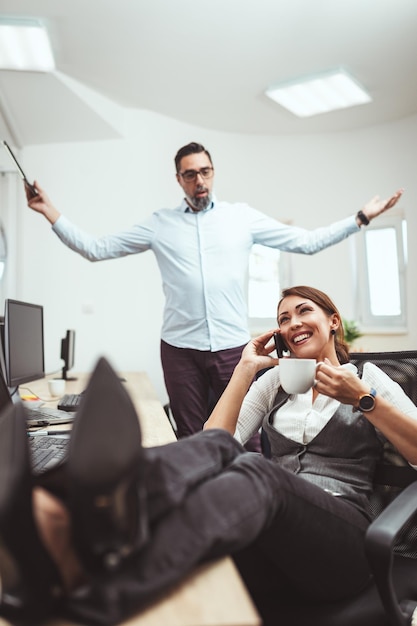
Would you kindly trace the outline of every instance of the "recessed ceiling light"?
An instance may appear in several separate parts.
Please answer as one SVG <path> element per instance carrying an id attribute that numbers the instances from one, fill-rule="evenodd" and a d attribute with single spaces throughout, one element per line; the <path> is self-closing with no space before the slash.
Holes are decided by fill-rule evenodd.
<path id="1" fill-rule="evenodd" d="M 329 73 L 307 77 L 302 79 L 281 84 L 266 90 L 265 94 L 270 98 L 299 117 L 307 117 L 335 110 L 368 103 L 372 100 L 369 94 L 351 77 L 344 70 L 340 69 Z"/>
<path id="2" fill-rule="evenodd" d="M 37 20 L 12 18 L 8 19 L 0 19 L 0 69 L 32 71 L 41 71 L 46 72 L 54 70 L 55 66 L 54 60 L 48 34 L 42 23 Z"/>

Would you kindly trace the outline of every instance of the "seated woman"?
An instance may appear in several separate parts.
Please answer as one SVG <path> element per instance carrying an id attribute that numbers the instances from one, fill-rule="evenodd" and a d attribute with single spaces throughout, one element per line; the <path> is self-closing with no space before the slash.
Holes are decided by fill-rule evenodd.
<path id="1" fill-rule="evenodd" d="M 289 396 L 280 389 L 279 362 L 271 356 L 273 330 L 248 343 L 228 385 L 202 432 L 166 446 L 142 449 L 138 421 L 128 396 L 104 358 L 95 369 L 72 432 L 67 462 L 61 470 L 65 485 L 57 497 L 49 492 L 45 478 L 32 485 L 23 420 L 16 419 L 17 407 L 0 418 L 0 530 L 3 546 L 14 562 L 20 582 L 18 590 L 10 584 L 3 596 L 0 612 L 8 617 L 43 616 L 54 611 L 89 624 L 114 624 L 143 607 L 177 583 L 198 564 L 223 555 L 233 555 L 266 625 L 274 624 L 281 605 L 293 601 L 332 602 L 360 591 L 371 580 L 364 552 L 364 535 L 370 522 L 369 501 L 375 464 L 382 454 L 384 444 L 389 441 L 410 464 L 417 468 L 417 409 L 397 384 L 373 364 L 365 364 L 362 379 L 348 360 L 340 314 L 327 295 L 317 289 L 300 286 L 285 290 L 278 306 L 278 329 L 293 358 L 317 359 L 315 386 L 304 394 Z M 263 425 L 271 442 L 272 460 L 244 451 L 242 444 Z M 278 364 L 252 383 L 258 371 Z"/>

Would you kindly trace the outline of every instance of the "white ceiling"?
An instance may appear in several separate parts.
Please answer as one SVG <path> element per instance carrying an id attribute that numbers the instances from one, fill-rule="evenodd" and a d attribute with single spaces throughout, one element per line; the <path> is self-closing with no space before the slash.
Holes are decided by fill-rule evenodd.
<path id="1" fill-rule="evenodd" d="M 115 132 L 64 84 L 59 75 L 69 76 L 125 107 L 151 110 L 201 127 L 223 131 L 268 134 L 329 132 L 352 129 L 389 122 L 417 113 L 417 0 L 205 0 L 10 0 L 0 0 L 0 16 L 38 17 L 45 22 L 51 37 L 59 74 L 49 75 L 0 71 L 0 108 L 4 115 L 0 122 L 0 133 L 18 145 L 115 136 Z M 341 66 L 351 72 L 371 94 L 373 103 L 306 119 L 298 119 L 265 97 L 263 91 L 274 83 L 311 73 L 324 71 Z"/>

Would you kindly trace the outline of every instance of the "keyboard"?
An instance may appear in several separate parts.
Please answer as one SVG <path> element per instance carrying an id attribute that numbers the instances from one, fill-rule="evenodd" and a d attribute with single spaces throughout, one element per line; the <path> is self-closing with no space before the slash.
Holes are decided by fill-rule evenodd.
<path id="1" fill-rule="evenodd" d="M 65 394 L 59 401 L 58 405 L 58 409 L 69 412 L 73 412 L 77 411 L 84 392 L 76 394 L 76 393 L 69 394 Z"/>
<path id="2" fill-rule="evenodd" d="M 68 436 L 39 435 L 31 436 L 29 434 L 29 442 L 31 453 L 32 468 L 33 473 L 38 475 L 54 467 L 66 458 L 69 440 Z"/>

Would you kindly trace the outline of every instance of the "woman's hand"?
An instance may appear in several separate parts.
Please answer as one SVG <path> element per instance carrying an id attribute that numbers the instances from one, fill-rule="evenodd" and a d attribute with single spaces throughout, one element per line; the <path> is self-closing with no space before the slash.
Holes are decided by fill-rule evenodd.
<path id="1" fill-rule="evenodd" d="M 329 359 L 325 358 L 324 361 L 317 364 L 316 373 L 316 381 L 314 386 L 318 393 L 328 396 L 335 399 L 344 404 L 348 404 L 357 407 L 360 396 L 369 392 L 369 387 L 361 381 L 357 374 L 347 368 L 332 365 Z"/>
<path id="2" fill-rule="evenodd" d="M 243 350 L 240 361 L 241 364 L 248 366 L 252 365 L 256 372 L 262 369 L 273 366 L 278 364 L 278 359 L 270 356 L 270 353 L 274 351 L 275 347 L 274 342 L 270 343 L 274 333 L 275 332 L 280 332 L 276 330 L 272 330 L 250 340 Z"/>

